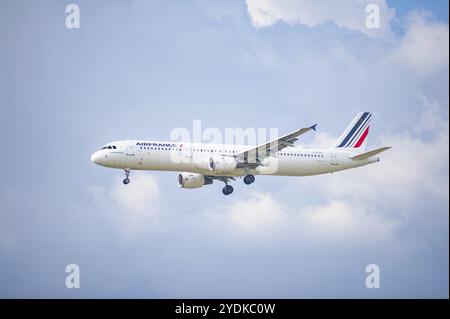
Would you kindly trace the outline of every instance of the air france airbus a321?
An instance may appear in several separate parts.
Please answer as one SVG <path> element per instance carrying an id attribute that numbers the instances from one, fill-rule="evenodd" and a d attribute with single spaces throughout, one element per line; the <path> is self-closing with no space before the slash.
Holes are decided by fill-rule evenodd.
<path id="1" fill-rule="evenodd" d="M 248 185 L 255 181 L 255 175 L 296 176 L 305 176 L 332 173 L 338 171 L 359 167 L 379 161 L 378 154 L 391 148 L 384 147 L 365 152 L 365 148 L 372 114 L 368 112 L 360 112 L 352 121 L 332 147 L 324 149 L 304 148 L 293 145 L 299 136 L 311 130 L 315 131 L 316 125 L 300 129 L 257 146 L 222 144 L 181 143 L 153 141 L 131 140 L 125 140 L 109 143 L 91 156 L 91 162 L 110 168 L 124 169 L 125 173 L 124 184 L 129 184 L 130 170 L 182 171 L 178 176 L 179 187 L 192 189 L 211 184 L 216 180 L 224 182 L 223 195 L 230 195 L 233 191 L 233 187 L 229 183 L 239 177 L 243 178 L 244 183 Z"/>

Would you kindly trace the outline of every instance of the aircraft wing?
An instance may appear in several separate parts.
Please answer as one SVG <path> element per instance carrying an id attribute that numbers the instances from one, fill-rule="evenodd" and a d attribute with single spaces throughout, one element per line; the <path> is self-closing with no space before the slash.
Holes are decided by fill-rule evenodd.
<path id="1" fill-rule="evenodd" d="M 292 147 L 297 140 L 299 136 L 311 130 L 316 130 L 317 123 L 313 126 L 305 128 L 301 128 L 297 130 L 270 141 L 235 155 L 240 167 L 244 167 L 245 166 L 254 168 L 260 165 L 260 161 L 266 157 L 270 156 L 283 149 L 287 147 Z"/>

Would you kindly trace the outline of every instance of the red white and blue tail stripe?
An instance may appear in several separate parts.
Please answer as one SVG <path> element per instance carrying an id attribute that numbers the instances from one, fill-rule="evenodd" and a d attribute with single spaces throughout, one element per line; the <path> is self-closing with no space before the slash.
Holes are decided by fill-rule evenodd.
<path id="1" fill-rule="evenodd" d="M 365 143 L 369 130 L 370 122 L 372 113 L 368 112 L 359 112 L 342 134 L 338 140 L 333 147 L 340 148 L 347 148 L 361 150 L 365 149 Z"/>

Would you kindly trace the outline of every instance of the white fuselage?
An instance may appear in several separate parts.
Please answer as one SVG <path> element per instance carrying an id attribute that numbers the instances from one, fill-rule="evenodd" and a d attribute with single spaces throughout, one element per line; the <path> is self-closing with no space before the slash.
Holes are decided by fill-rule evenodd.
<path id="1" fill-rule="evenodd" d="M 324 174 L 357 167 L 376 162 L 380 159 L 374 156 L 364 160 L 355 160 L 351 158 L 356 154 L 350 150 L 333 148 L 327 149 L 318 149 L 298 147 L 288 147 L 262 160 L 262 164 L 254 169 L 242 168 L 237 168 L 224 174 L 219 171 L 212 172 L 208 167 L 208 160 L 212 158 L 220 158 L 233 159 L 233 155 L 248 150 L 251 146 L 243 145 L 209 144 L 133 140 L 123 140 L 107 144 L 105 148 L 96 152 L 91 156 L 91 160 L 100 165 L 112 168 L 138 170 L 171 171 L 182 171 L 214 176 L 243 176 L 250 173 L 257 175 L 302 176 Z"/>

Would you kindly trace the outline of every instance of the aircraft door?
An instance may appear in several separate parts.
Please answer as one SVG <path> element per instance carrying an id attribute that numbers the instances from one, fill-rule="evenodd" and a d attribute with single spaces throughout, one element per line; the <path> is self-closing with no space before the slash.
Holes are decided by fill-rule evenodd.
<path id="1" fill-rule="evenodd" d="M 335 166 L 339 165 L 338 164 L 337 160 L 337 156 L 336 152 L 333 152 L 333 150 L 330 154 L 330 165 Z"/>
<path id="2" fill-rule="evenodd" d="M 126 155 L 129 156 L 134 156 L 135 154 L 135 148 L 133 142 L 129 141 L 127 141 L 126 151 Z"/>

